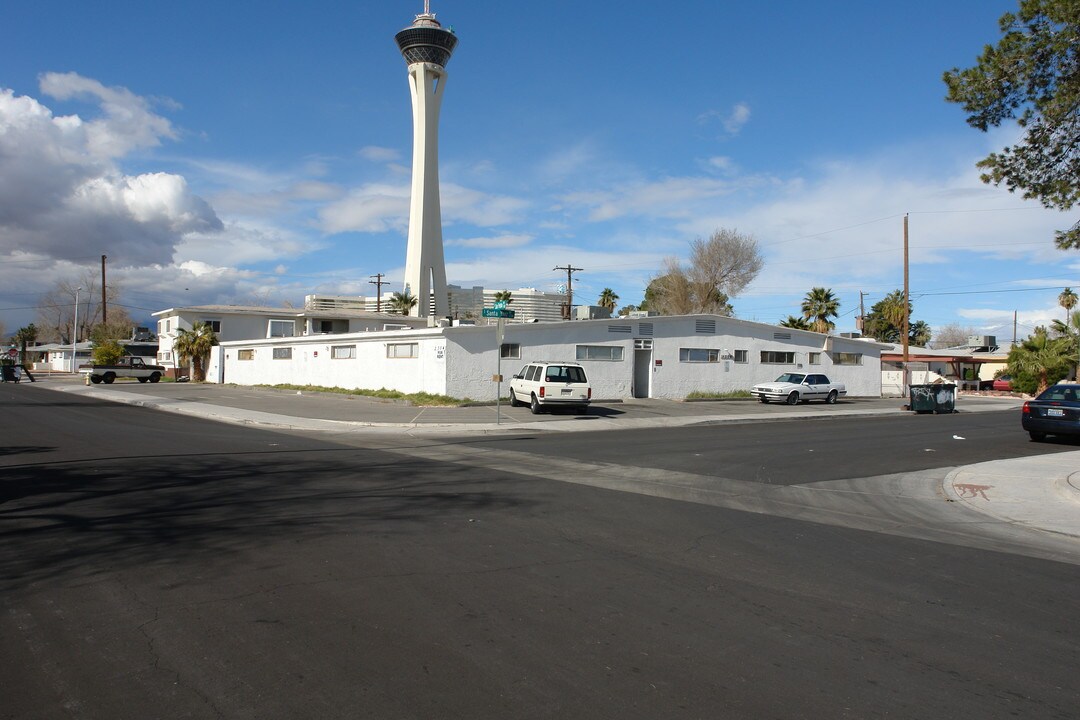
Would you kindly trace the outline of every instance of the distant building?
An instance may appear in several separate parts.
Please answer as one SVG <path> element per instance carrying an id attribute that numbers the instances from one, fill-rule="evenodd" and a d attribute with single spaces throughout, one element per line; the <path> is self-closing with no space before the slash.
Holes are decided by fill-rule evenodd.
<path id="1" fill-rule="evenodd" d="M 563 320 L 562 310 L 567 295 L 530 288 L 519 288 L 511 291 L 512 301 L 508 307 L 516 313 L 513 322 L 558 322 Z M 475 319 L 483 325 L 482 309 L 494 307 L 495 295 L 504 289 L 487 289 L 480 286 L 465 288 L 455 285 L 448 285 L 449 317 L 454 320 Z M 388 292 L 382 295 L 381 299 L 374 296 L 347 296 L 315 294 L 305 296 L 305 309 L 325 311 L 334 310 L 358 310 L 374 313 L 379 307 L 386 313 L 394 293 Z M 429 314 L 434 315 L 434 298 L 429 295 Z"/>

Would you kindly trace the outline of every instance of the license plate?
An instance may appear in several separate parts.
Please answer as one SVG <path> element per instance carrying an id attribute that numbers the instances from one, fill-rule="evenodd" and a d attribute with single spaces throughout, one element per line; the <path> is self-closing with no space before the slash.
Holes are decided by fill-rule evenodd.
<path id="1" fill-rule="evenodd" d="M 1061 417 L 1065 414 L 1063 409 L 1057 408 L 1051 408 L 1047 410 L 1047 416 L 1054 417 Z"/>
<path id="2" fill-rule="evenodd" d="M 571 395 L 573 391 L 572 389 L 565 388 L 561 390 L 561 394 L 563 395 L 567 395 L 567 396 Z"/>

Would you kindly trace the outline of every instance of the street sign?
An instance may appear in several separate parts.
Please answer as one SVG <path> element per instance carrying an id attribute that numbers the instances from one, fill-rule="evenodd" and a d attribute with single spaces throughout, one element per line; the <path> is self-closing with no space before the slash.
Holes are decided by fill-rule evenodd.
<path id="1" fill-rule="evenodd" d="M 482 317 L 486 318 L 490 318 L 513 319 L 515 316 L 515 311 L 495 308 L 484 308 L 482 311 Z"/>
<path id="2" fill-rule="evenodd" d="M 507 301 L 493 301 L 493 308 L 497 310 L 503 310 L 507 309 Z"/>

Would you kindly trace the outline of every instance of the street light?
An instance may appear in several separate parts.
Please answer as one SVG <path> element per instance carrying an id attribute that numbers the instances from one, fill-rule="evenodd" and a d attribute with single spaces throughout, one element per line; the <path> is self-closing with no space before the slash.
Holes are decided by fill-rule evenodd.
<path id="1" fill-rule="evenodd" d="M 76 289 L 75 296 L 74 324 L 73 331 L 73 339 L 71 371 L 73 373 L 77 372 L 76 359 L 78 337 L 77 339 L 78 325 L 79 293 L 83 288 L 81 286 Z"/>

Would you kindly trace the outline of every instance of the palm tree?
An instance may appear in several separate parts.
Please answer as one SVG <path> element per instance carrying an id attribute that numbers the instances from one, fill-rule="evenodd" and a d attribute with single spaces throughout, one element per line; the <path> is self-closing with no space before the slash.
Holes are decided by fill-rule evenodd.
<path id="1" fill-rule="evenodd" d="M 919 320 L 911 323 L 909 327 L 909 342 L 915 346 L 924 347 L 930 342 L 932 335 L 932 329 L 924 320 Z"/>
<path id="2" fill-rule="evenodd" d="M 1070 352 L 1073 350 L 1077 350 L 1080 356 L 1080 310 L 1077 310 L 1066 316 L 1066 321 L 1056 320 L 1051 320 L 1051 329 L 1056 337 L 1062 338 Z M 1080 376 L 1080 367 L 1074 369 L 1073 380 Z"/>
<path id="3" fill-rule="evenodd" d="M 26 349 L 28 344 L 35 342 L 38 336 L 38 330 L 34 324 L 30 323 L 29 325 L 21 328 L 15 334 L 14 339 L 20 344 L 20 364 L 26 366 Z"/>
<path id="4" fill-rule="evenodd" d="M 1061 339 L 1051 338 L 1045 328 L 1039 327 L 1035 333 L 1010 352 L 1008 358 L 1008 370 L 1014 378 L 1026 375 L 1036 380 L 1035 394 L 1043 392 L 1050 384 L 1067 375 L 1069 364 L 1075 362 L 1076 357 Z"/>
<path id="5" fill-rule="evenodd" d="M 598 303 L 601 307 L 606 308 L 609 312 L 613 311 L 620 297 L 610 288 L 605 288 L 601 293 L 598 299 Z"/>
<path id="6" fill-rule="evenodd" d="M 503 302 L 508 305 L 513 302 L 512 291 L 506 290 L 495 292 L 493 298 L 495 302 Z"/>
<path id="7" fill-rule="evenodd" d="M 821 333 L 827 333 L 836 328 L 830 318 L 837 316 L 840 305 L 839 299 L 833 294 L 832 290 L 821 287 L 814 287 L 807 294 L 801 304 L 801 309 L 804 318 L 810 321 L 810 330 Z"/>
<path id="8" fill-rule="evenodd" d="M 173 344 L 173 351 L 177 354 L 178 366 L 191 363 L 192 369 L 192 377 L 194 382 L 201 382 L 205 380 L 205 364 L 209 357 L 212 347 L 218 345 L 218 341 L 214 332 L 209 323 L 194 323 L 192 330 L 179 329 Z"/>
<path id="9" fill-rule="evenodd" d="M 787 318 L 779 322 L 779 326 L 784 327 L 803 330 L 810 330 L 811 326 L 807 319 L 798 316 L 790 315 Z"/>
<path id="10" fill-rule="evenodd" d="M 1066 310 L 1066 324 L 1069 320 L 1069 315 L 1072 310 L 1077 304 L 1079 298 L 1075 292 L 1069 287 L 1065 287 L 1058 297 L 1058 304 Z"/>
<path id="11" fill-rule="evenodd" d="M 388 304 L 393 311 L 405 315 L 410 315 L 412 308 L 417 306 L 418 302 L 417 298 L 411 294 L 406 288 L 403 292 L 394 292 Z"/>

